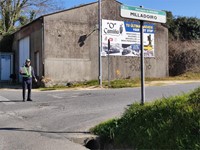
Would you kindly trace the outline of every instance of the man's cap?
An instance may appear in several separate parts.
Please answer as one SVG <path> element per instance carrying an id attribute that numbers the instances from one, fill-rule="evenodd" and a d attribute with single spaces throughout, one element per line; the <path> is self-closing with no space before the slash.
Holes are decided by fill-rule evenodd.
<path id="1" fill-rule="evenodd" d="M 26 62 L 30 62 L 30 59 L 26 59 Z"/>

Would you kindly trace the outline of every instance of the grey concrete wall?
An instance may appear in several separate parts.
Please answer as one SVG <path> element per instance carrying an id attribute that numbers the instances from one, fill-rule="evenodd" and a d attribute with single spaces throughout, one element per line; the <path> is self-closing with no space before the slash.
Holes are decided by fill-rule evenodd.
<path id="1" fill-rule="evenodd" d="M 169 73 L 168 68 L 168 29 L 161 25 L 161 24 L 157 23 L 156 25 L 155 23 L 155 57 L 153 58 L 145 58 L 145 76 L 148 77 L 164 77 L 168 76 Z M 111 72 L 110 70 L 110 75 L 111 79 L 122 78 L 127 78 L 132 77 L 130 78 L 140 77 L 140 58 L 134 57 L 127 57 L 121 56 L 123 57 L 118 57 L 112 56 L 111 59 L 110 64 Z M 120 4 L 118 3 L 113 4 L 113 0 L 107 0 L 103 2 L 102 11 L 103 13 L 101 18 L 110 20 L 129 21 L 136 21 L 129 19 L 121 18 L 119 14 L 120 14 Z M 107 58 L 103 57 L 103 69 L 104 73 L 103 74 L 103 78 L 106 79 L 108 78 L 108 67 L 107 69 L 108 63 Z"/>
<path id="2" fill-rule="evenodd" d="M 98 23 L 98 3 L 92 3 L 92 4 L 79 7 L 58 13 L 50 15 L 44 16 L 44 42 L 45 72 L 45 76 L 51 79 L 56 82 L 61 82 L 78 81 L 98 79 L 98 31 L 93 32 L 84 42 L 84 45 L 80 46 L 78 42 L 81 36 L 86 35 L 93 31 Z M 168 30 L 160 24 L 156 24 L 155 35 L 155 58 L 145 58 L 145 73 L 147 77 L 163 77 L 168 76 Z M 110 73 L 111 79 L 122 78 L 132 78 L 140 76 L 140 59 L 135 57 L 118 57 L 112 56 L 110 64 L 111 68 Z M 114 0 L 103 0 L 102 3 L 102 19 L 125 21 L 133 21 L 133 20 L 121 18 L 120 15 L 120 4 Z M 107 63 L 107 57 L 103 57 L 103 78 L 104 80 L 108 78 Z"/>
<path id="3" fill-rule="evenodd" d="M 37 69 L 36 65 L 37 67 L 36 62 L 36 54 L 38 51 L 39 55 L 39 74 L 36 74 L 40 79 L 43 75 L 43 58 L 42 53 L 43 55 L 42 48 L 42 34 L 43 30 L 42 32 L 43 29 L 41 28 L 37 30 L 36 30 L 30 34 L 30 50 L 32 65 L 34 67 L 35 71 L 35 74 Z"/>
<path id="4" fill-rule="evenodd" d="M 92 32 L 95 28 L 97 23 L 92 24 L 90 23 L 92 17 L 97 22 L 96 13 L 97 13 L 96 9 L 97 5 L 95 4 L 88 5 L 84 7 L 81 7 L 67 11 L 51 15 L 44 17 L 44 39 L 45 51 L 44 49 L 45 55 L 45 77 L 50 79 L 58 83 L 62 82 L 79 81 L 91 80 L 97 78 L 97 74 L 98 68 L 92 67 L 93 63 L 98 64 L 92 61 L 92 57 L 97 57 L 97 55 L 93 56 L 93 51 L 98 51 L 97 39 L 98 39 L 97 35 L 97 31 Z M 91 34 L 86 40 L 83 46 L 80 45 L 80 40 L 81 36 L 88 35 L 90 32 Z"/>

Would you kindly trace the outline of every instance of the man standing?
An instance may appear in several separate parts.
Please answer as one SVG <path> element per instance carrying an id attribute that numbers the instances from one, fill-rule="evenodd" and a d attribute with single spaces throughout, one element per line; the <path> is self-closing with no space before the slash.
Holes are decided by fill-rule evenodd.
<path id="1" fill-rule="evenodd" d="M 23 90 L 22 94 L 23 98 L 23 102 L 25 102 L 26 92 L 26 88 L 28 88 L 28 92 L 27 101 L 32 101 L 31 96 L 32 83 L 32 79 L 33 77 L 36 83 L 37 81 L 33 68 L 31 67 L 31 63 L 30 59 L 26 59 L 25 64 L 22 68 L 21 66 L 20 73 L 22 76 L 22 86 Z"/>

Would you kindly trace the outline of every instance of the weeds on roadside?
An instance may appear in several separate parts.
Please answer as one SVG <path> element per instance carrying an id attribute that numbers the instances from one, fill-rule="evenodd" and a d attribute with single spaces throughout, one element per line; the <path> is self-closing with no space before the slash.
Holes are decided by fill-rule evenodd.
<path id="1" fill-rule="evenodd" d="M 101 136 L 106 141 L 112 142 L 115 148 L 148 149 L 200 149 L 200 105 L 199 107 L 200 99 L 200 87 L 193 92 L 189 94 L 183 94 L 183 95 L 160 99 L 152 103 L 148 103 L 143 106 L 139 104 L 134 104 L 129 107 L 125 112 L 121 118 L 117 119 L 110 120 L 94 127 L 91 131 L 96 134 Z"/>

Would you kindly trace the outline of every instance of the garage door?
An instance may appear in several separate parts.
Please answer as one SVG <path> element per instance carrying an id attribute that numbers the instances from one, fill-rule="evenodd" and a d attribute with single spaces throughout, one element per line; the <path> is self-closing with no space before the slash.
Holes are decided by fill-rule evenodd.
<path id="1" fill-rule="evenodd" d="M 1 63 L 0 61 L 1 67 L 1 80 L 4 80 L 2 81 L 6 80 L 10 80 L 11 68 L 11 56 L 9 55 L 2 55 L 0 58 Z"/>
<path id="2" fill-rule="evenodd" d="M 30 39 L 31 38 L 27 37 L 22 39 L 19 41 L 19 67 L 22 67 L 24 64 L 26 59 L 29 58 L 30 58 Z M 19 80 L 21 81 L 21 76 Z"/>

